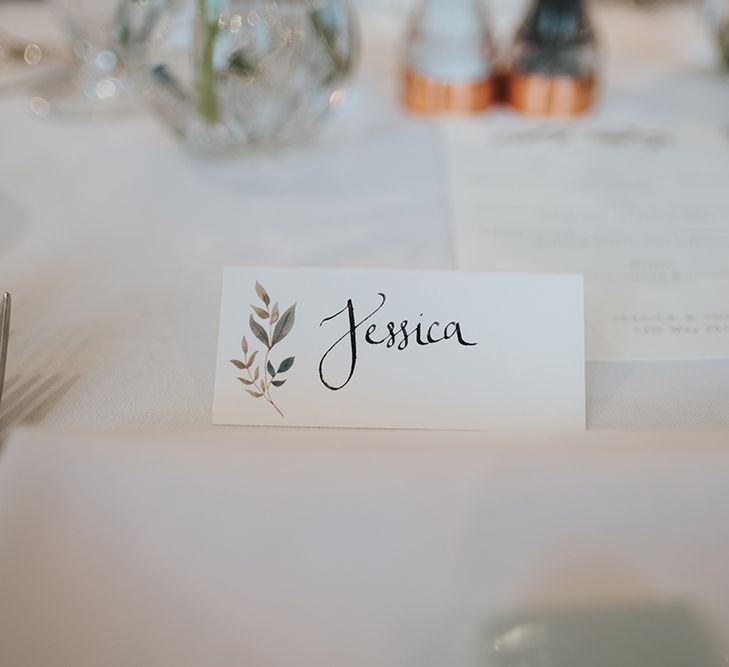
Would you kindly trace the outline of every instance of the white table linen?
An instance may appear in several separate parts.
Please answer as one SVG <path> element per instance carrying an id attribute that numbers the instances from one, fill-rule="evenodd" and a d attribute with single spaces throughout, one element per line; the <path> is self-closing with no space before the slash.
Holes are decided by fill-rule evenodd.
<path id="1" fill-rule="evenodd" d="M 297 666 L 342 665 L 349 667 L 488 667 L 489 627 L 502 616 L 548 610 L 579 610 L 679 603 L 695 612 L 723 656 L 729 648 L 729 600 L 726 583 L 729 542 L 726 502 L 729 455 L 723 434 L 635 434 L 598 433 L 569 435 L 372 432 L 365 443 L 356 431 L 258 429 L 246 428 L 223 433 L 72 435 L 20 432 L 9 442 L 0 467 L 0 663 L 5 667 L 161 667 Z"/>

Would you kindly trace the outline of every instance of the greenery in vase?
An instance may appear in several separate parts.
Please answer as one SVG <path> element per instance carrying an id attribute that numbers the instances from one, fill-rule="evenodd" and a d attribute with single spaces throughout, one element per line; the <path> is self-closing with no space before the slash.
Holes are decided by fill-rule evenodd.
<path id="1" fill-rule="evenodd" d="M 220 31 L 217 7 L 217 0 L 197 0 L 197 29 L 199 44 L 196 50 L 196 92 L 197 110 L 200 115 L 211 123 L 217 123 L 220 119 L 220 107 L 217 95 L 215 66 L 214 59 L 215 43 Z"/>
<path id="2" fill-rule="evenodd" d="M 220 0 L 196 0 L 196 8 L 195 89 L 196 109 L 199 115 L 210 123 L 218 123 L 221 119 L 221 110 L 217 87 L 218 74 L 215 67 L 215 53 L 216 43 L 221 33 L 220 16 Z M 321 44 L 331 63 L 331 68 L 322 83 L 327 86 L 346 76 L 352 65 L 352 54 L 341 54 L 337 44 L 338 27 L 336 23 L 336 15 L 331 16 L 332 7 L 328 5 L 321 9 L 308 9 L 307 15 L 315 37 Z M 257 72 L 259 65 L 255 60 L 250 59 L 243 49 L 237 49 L 228 60 L 227 67 L 229 72 L 241 77 L 250 78 Z M 308 0 L 303 0 L 305 7 L 309 4 Z"/>
<path id="3" fill-rule="evenodd" d="M 325 85 L 329 85 L 341 78 L 345 77 L 351 67 L 351 54 L 344 56 L 341 55 L 337 47 L 337 28 L 327 20 L 326 10 L 311 10 L 309 13 L 309 18 L 316 35 L 323 45 L 332 65 L 332 69 L 324 82 Z"/>
<path id="4" fill-rule="evenodd" d="M 719 44 L 722 60 L 725 66 L 729 66 L 729 16 L 726 16 L 721 22 L 719 28 Z"/>

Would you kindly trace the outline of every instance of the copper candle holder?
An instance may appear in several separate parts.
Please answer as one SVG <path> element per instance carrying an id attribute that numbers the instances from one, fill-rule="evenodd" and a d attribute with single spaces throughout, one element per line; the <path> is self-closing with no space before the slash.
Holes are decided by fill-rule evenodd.
<path id="1" fill-rule="evenodd" d="M 586 112 L 595 103 L 597 87 L 597 44 L 585 0 L 533 0 L 515 37 L 511 55 L 511 64 L 505 87 L 506 101 L 516 109 L 529 114 L 548 116 L 570 116 Z"/>
<path id="2" fill-rule="evenodd" d="M 558 76 L 549 76 L 538 74 L 525 74 L 514 72 L 508 76 L 506 84 L 506 99 L 509 104 L 518 110 L 528 114 L 547 116 L 571 116 L 583 113 L 591 108 L 595 102 L 597 90 L 597 82 L 595 76 L 573 77 L 564 75 Z"/>
<path id="3" fill-rule="evenodd" d="M 445 113 L 475 113 L 485 110 L 495 101 L 494 86 L 490 78 L 480 80 L 463 82 L 451 81 L 442 81 L 416 72 L 412 70 L 406 70 L 403 83 L 403 95 L 404 103 L 412 110 L 419 113 L 430 115 Z"/>
<path id="4" fill-rule="evenodd" d="M 405 53 L 404 73 L 402 79 L 402 98 L 405 105 L 412 110 L 422 114 L 463 113 L 477 113 L 489 107 L 495 99 L 493 76 L 493 64 L 494 54 L 489 21 L 481 0 L 418 0 L 411 15 Z"/>

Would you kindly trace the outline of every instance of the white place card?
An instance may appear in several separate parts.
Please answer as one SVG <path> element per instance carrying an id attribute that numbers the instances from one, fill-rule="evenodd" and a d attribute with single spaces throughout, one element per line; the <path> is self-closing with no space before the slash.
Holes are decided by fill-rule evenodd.
<path id="1" fill-rule="evenodd" d="M 324 269 L 227 268 L 224 273 L 214 404 L 214 422 L 220 424 L 423 429 L 572 430 L 585 428 L 583 279 L 578 275 L 565 275 Z"/>

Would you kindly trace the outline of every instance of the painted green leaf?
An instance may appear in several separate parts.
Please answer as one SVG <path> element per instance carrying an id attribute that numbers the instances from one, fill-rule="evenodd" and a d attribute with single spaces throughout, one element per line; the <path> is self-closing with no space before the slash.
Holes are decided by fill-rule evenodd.
<path id="1" fill-rule="evenodd" d="M 269 315 L 269 313 L 265 310 L 261 308 L 255 306 L 251 306 L 257 315 L 262 319 L 268 319 Z"/>
<path id="2" fill-rule="evenodd" d="M 268 361 L 267 366 L 267 370 L 269 374 L 272 378 L 276 376 L 276 371 L 274 367 L 270 361 Z"/>
<path id="3" fill-rule="evenodd" d="M 261 299 L 267 307 L 270 303 L 270 298 L 266 291 L 261 284 L 257 280 L 255 287 L 256 292 Z"/>
<path id="4" fill-rule="evenodd" d="M 242 350 L 247 356 L 248 350 L 248 343 L 246 337 L 244 336 L 241 343 Z"/>
<path id="5" fill-rule="evenodd" d="M 290 357 L 283 360 L 279 366 L 277 373 L 283 373 L 291 369 L 295 361 L 295 357 Z"/>
<path id="6" fill-rule="evenodd" d="M 245 370 L 249 367 L 243 362 L 239 360 L 233 359 L 229 361 L 232 364 L 237 368 L 241 370 Z"/>
<path id="7" fill-rule="evenodd" d="M 275 303 L 272 309 L 271 314 L 271 321 L 274 325 L 279 319 L 280 314 L 279 310 L 279 306 L 278 303 Z"/>
<path id="8" fill-rule="evenodd" d="M 259 323 L 255 321 L 255 320 L 252 314 L 249 319 L 249 325 L 252 332 L 258 340 L 262 342 L 266 347 L 270 349 L 271 345 L 269 343 L 268 336 L 266 332 L 263 328 Z"/>
<path id="9" fill-rule="evenodd" d="M 294 325 L 296 304 L 294 304 L 285 311 L 276 325 L 273 334 L 273 338 L 271 344 L 271 348 L 288 335 Z"/>
<path id="10" fill-rule="evenodd" d="M 273 380 L 272 383 L 275 387 L 279 387 L 283 386 L 286 382 L 286 379 L 282 379 L 284 380 Z"/>
<path id="11" fill-rule="evenodd" d="M 239 381 L 243 383 L 245 385 L 250 386 L 254 384 L 253 382 L 244 378 L 240 377 L 239 376 Z"/>
<path id="12" fill-rule="evenodd" d="M 254 363 L 258 353 L 258 351 L 254 351 L 248 360 L 248 367 L 250 368 L 253 364 Z"/>
<path id="13" fill-rule="evenodd" d="M 247 389 L 246 391 L 253 397 L 256 398 L 260 398 L 264 395 L 262 393 Z"/>

